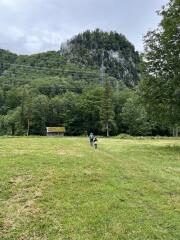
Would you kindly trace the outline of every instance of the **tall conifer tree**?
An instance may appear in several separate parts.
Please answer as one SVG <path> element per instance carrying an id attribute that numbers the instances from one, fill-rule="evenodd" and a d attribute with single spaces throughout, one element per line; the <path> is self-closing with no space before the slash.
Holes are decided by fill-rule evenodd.
<path id="1" fill-rule="evenodd" d="M 114 126 L 114 109 L 112 99 L 112 91 L 110 83 L 108 79 L 106 79 L 104 85 L 104 90 L 102 98 L 101 110 L 100 114 L 102 129 L 104 131 L 106 131 L 106 136 L 109 137 L 110 130 L 112 129 L 112 126 Z"/>

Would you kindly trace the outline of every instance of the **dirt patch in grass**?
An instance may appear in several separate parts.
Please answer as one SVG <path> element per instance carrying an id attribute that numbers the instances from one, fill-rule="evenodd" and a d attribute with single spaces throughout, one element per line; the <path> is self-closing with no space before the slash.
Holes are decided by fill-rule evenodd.
<path id="1" fill-rule="evenodd" d="M 22 182 L 24 180 L 22 176 L 15 176 L 9 181 L 11 184 L 15 184 L 15 185 Z"/>
<path id="2" fill-rule="evenodd" d="M 27 182 L 32 182 L 34 178 L 32 175 L 29 175 L 27 174 L 25 175 L 21 176 L 23 175 L 18 175 L 14 176 L 10 179 L 9 183 L 15 186 L 19 184 L 23 184 L 22 185 L 29 183 Z"/>

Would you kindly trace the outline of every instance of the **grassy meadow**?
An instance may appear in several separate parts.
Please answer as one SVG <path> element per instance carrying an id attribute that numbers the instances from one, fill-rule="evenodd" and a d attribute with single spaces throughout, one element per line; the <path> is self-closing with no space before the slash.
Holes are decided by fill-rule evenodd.
<path id="1" fill-rule="evenodd" d="M 75 137 L 56 138 L 38 137 L 22 137 L 12 138 L 0 137 L 0 239 L 7 240 L 102 240 L 175 240 L 180 238 L 180 139 L 166 138 L 152 139 L 148 138 L 116 139 L 118 138 L 99 139 L 97 151 L 90 147 L 87 138 Z"/>

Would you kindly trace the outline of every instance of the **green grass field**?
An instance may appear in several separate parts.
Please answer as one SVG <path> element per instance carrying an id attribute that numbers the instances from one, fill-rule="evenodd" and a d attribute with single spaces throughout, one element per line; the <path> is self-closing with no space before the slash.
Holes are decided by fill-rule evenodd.
<path id="1" fill-rule="evenodd" d="M 19 137 L 15 138 L 0 138 L 0 239 L 7 240 L 32 240 L 36 239 L 49 240 L 134 240 L 153 240 L 157 239 L 170 240 L 180 239 L 180 155 L 180 139 L 167 138 L 161 139 L 117 139 L 113 138 L 107 139 L 99 139 L 97 151 L 91 148 L 87 138 L 74 138 Z"/>

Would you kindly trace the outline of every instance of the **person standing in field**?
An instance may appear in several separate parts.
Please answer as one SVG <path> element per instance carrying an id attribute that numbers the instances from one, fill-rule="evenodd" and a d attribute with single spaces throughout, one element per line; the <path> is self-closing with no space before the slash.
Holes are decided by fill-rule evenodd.
<path id="1" fill-rule="evenodd" d="M 97 136 L 94 136 L 93 141 L 93 145 L 96 150 L 97 148 L 97 141 L 98 141 L 96 137 Z"/>
<path id="2" fill-rule="evenodd" d="M 89 136 L 90 144 L 90 146 L 94 146 L 93 145 L 94 134 L 91 132 Z"/>

